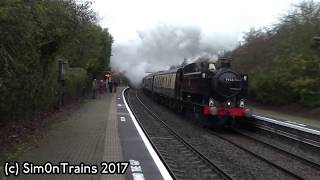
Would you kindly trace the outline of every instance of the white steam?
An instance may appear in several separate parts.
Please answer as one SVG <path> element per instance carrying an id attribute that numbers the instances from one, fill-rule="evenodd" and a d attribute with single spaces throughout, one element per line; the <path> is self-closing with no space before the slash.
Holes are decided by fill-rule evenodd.
<path id="1" fill-rule="evenodd" d="M 138 36 L 136 40 L 133 40 L 125 44 L 115 44 L 113 48 L 113 56 L 111 60 L 111 66 L 114 71 L 119 71 L 125 74 L 128 79 L 130 80 L 133 85 L 138 85 L 147 72 L 153 72 L 167 69 L 172 65 L 181 64 L 185 57 L 189 59 L 200 56 L 215 57 L 224 50 L 230 50 L 235 47 L 236 39 L 225 35 L 205 35 L 198 26 L 180 26 L 174 25 L 160 24 L 148 31 L 137 32 Z"/>

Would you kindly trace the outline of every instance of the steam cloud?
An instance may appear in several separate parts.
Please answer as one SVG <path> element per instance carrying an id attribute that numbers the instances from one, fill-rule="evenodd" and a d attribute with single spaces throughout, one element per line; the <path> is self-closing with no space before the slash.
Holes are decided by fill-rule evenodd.
<path id="1" fill-rule="evenodd" d="M 113 48 L 113 56 L 111 60 L 111 66 L 113 70 L 123 72 L 133 85 L 138 85 L 147 72 L 153 72 L 167 69 L 172 65 L 181 64 L 185 57 L 189 59 L 200 56 L 204 56 L 217 57 L 218 53 L 224 50 L 229 50 L 235 47 L 236 41 L 234 37 L 218 34 L 214 35 L 205 35 L 198 26 L 181 26 L 164 24 L 160 24 L 148 31 L 137 32 L 137 39 L 124 44 L 116 44 Z"/>

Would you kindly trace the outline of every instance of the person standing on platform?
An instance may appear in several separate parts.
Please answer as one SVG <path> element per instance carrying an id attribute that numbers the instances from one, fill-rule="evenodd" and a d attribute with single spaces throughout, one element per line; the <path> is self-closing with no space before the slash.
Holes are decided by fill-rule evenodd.
<path id="1" fill-rule="evenodd" d="M 103 80 L 100 80 L 99 85 L 99 91 L 101 95 L 104 93 L 104 88 L 105 86 Z"/>
<path id="2" fill-rule="evenodd" d="M 113 82 L 110 80 L 108 84 L 109 84 L 109 89 L 110 93 L 112 93 L 113 87 Z"/>
<path id="3" fill-rule="evenodd" d="M 115 93 L 117 90 L 117 88 L 118 84 L 116 80 L 113 82 L 114 90 Z"/>
<path id="4" fill-rule="evenodd" d="M 107 94 L 108 90 L 108 85 L 109 87 L 108 83 L 108 80 L 105 80 L 105 91 Z"/>
<path id="5" fill-rule="evenodd" d="M 92 82 L 92 98 L 95 99 L 96 98 L 97 84 L 97 80 L 94 78 Z"/>

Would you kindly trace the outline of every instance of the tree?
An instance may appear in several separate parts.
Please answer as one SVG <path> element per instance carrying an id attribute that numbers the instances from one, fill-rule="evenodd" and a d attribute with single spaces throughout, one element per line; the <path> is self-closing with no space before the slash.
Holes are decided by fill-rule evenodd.
<path id="1" fill-rule="evenodd" d="M 58 80 L 58 57 L 67 60 L 73 73 L 69 73 L 68 82 L 70 86 L 70 92 L 78 89 L 77 83 L 83 84 L 84 76 L 85 72 L 100 66 L 107 67 L 110 61 L 111 49 L 113 41 L 111 35 L 107 29 L 103 29 L 97 24 L 96 17 L 96 13 L 90 8 L 91 3 L 87 1 L 80 3 L 75 0 L 9 0 L 2 0 L 0 3 L 0 72 L 0 123 L 22 118 L 29 119 L 40 113 L 45 112 L 52 109 L 57 102 Z M 71 98 L 78 93 L 69 93 Z M 81 67 L 83 70 L 76 69 Z"/>
<path id="2" fill-rule="evenodd" d="M 320 33 L 320 3 L 312 1 L 304 1 L 299 4 L 294 6 L 294 9 L 280 19 L 280 23 L 273 27 L 256 30 L 252 29 L 245 35 L 244 42 L 233 51 L 234 67 L 241 72 L 248 73 L 251 77 L 250 87 L 251 93 L 251 97 L 262 103 L 273 104 L 286 104 L 294 102 L 298 102 L 310 107 L 320 106 L 320 59 L 318 50 L 312 43 L 312 38 Z"/>

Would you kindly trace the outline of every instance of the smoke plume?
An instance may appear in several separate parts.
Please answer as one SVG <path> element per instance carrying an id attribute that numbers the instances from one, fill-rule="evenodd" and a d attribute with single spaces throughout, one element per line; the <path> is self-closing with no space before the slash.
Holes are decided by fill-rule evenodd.
<path id="1" fill-rule="evenodd" d="M 159 24 L 154 28 L 147 31 L 143 31 L 137 32 L 137 38 L 124 44 L 115 44 L 113 48 L 113 56 L 111 60 L 111 66 L 113 70 L 123 72 L 133 85 L 138 85 L 147 72 L 153 72 L 161 70 L 167 70 L 172 65 L 181 64 L 185 58 L 190 59 L 201 56 L 212 57 L 217 57 L 218 54 L 225 50 L 229 50 L 234 48 L 236 40 L 231 37 L 227 37 L 222 35 L 205 35 L 198 26 L 183 26 L 163 24 Z"/>

